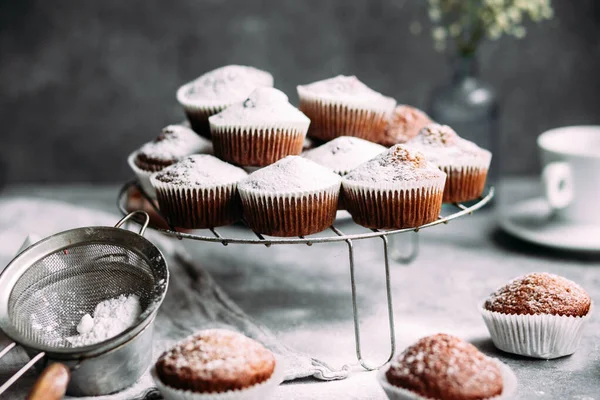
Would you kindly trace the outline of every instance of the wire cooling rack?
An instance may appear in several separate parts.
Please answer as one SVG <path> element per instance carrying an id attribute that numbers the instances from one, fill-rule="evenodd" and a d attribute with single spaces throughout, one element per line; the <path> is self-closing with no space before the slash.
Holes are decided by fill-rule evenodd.
<path id="1" fill-rule="evenodd" d="M 328 230 L 317 235 L 303 236 L 287 238 L 268 237 L 253 231 L 254 238 L 242 237 L 235 237 L 216 229 L 199 230 L 192 233 L 179 231 L 171 225 L 168 229 L 157 227 L 152 228 L 166 235 L 184 239 L 220 243 L 225 246 L 232 244 L 241 244 L 262 245 L 266 246 L 302 244 L 310 246 L 314 244 L 337 242 L 345 242 L 347 246 L 350 273 L 356 355 L 359 364 L 366 370 L 374 370 L 384 365 L 391 360 L 395 352 L 395 334 L 390 274 L 390 248 L 388 238 L 402 233 L 417 232 L 424 229 L 443 224 L 472 213 L 480 209 L 492 200 L 494 196 L 494 187 L 489 187 L 480 198 L 468 203 L 454 203 L 449 207 L 444 207 L 443 214 L 438 216 L 437 220 L 419 227 L 391 230 L 384 230 L 361 228 L 365 232 L 346 234 L 334 223 Z M 366 361 L 362 355 L 360 323 L 357 302 L 357 293 L 355 275 L 355 262 L 353 241 L 378 238 L 383 242 L 386 293 L 388 316 L 390 348 L 389 358 L 383 364 L 373 364 Z M 142 195 L 155 209 L 158 214 L 163 216 L 150 197 L 144 191 L 135 179 L 124 184 L 119 193 L 117 202 L 120 211 L 124 216 L 129 213 L 126 206 L 127 194 L 131 188 L 136 187 Z M 411 262 L 417 255 L 417 248 L 416 236 L 413 235 L 412 249 L 409 254 L 400 257 L 400 261 L 407 263 Z M 242 220 L 242 224 L 249 230 L 246 223 Z"/>

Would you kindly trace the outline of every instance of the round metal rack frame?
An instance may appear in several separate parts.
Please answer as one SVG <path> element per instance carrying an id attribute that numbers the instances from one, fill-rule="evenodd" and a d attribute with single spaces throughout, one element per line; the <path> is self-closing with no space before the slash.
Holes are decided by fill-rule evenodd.
<path id="1" fill-rule="evenodd" d="M 494 187 L 489 187 L 480 198 L 466 204 L 460 203 L 451 204 L 456 211 L 445 215 L 440 215 L 436 221 L 417 227 L 392 230 L 383 230 L 362 228 L 367 232 L 355 234 L 346 234 L 333 224 L 329 229 L 333 234 L 329 236 L 317 236 L 285 238 L 273 237 L 266 237 L 259 233 L 253 231 L 255 238 L 239 238 L 224 236 L 216 228 L 208 229 L 211 235 L 202 235 L 194 233 L 176 231 L 175 227 L 171 226 L 167 229 L 149 226 L 157 231 L 180 240 L 184 239 L 220 243 L 225 246 L 232 244 L 256 244 L 268 247 L 275 245 L 304 244 L 310 246 L 317 244 L 335 242 L 345 242 L 347 246 L 350 274 L 356 356 L 359 364 L 366 370 L 375 370 L 389 362 L 395 353 L 395 333 L 390 274 L 390 247 L 388 238 L 401 233 L 418 232 L 423 229 L 446 223 L 477 211 L 491 201 L 494 196 Z M 367 362 L 362 356 L 360 322 L 357 301 L 357 292 L 355 276 L 355 262 L 353 241 L 373 238 L 380 238 L 383 243 L 386 294 L 390 342 L 390 354 L 384 363 L 375 365 Z M 132 187 L 136 187 L 142 195 L 162 218 L 167 221 L 153 201 L 134 179 L 124 184 L 119 193 L 117 202 L 119 210 L 126 216 L 129 212 L 126 206 L 127 194 Z M 398 255 L 395 259 L 406 264 L 412 262 L 418 254 L 418 241 L 416 235 L 411 235 L 411 251 L 406 255 Z M 240 221 L 247 227 L 246 221 Z M 350 366 L 344 366 L 345 370 Z"/>

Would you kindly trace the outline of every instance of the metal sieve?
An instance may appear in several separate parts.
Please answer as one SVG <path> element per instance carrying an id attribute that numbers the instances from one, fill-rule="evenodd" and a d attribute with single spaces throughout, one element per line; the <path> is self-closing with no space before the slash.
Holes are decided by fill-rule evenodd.
<path id="1" fill-rule="evenodd" d="M 159 249 L 142 236 L 150 221 L 146 212 L 136 211 L 124 217 L 113 227 L 85 227 L 61 232 L 32 245 L 14 258 L 0 276 L 0 329 L 14 342 L 0 351 L 0 358 L 19 343 L 32 359 L 0 388 L 0 395 L 33 365 L 41 369 L 50 362 L 59 362 L 68 368 L 71 378 L 66 391 L 72 395 L 101 395 L 116 392 L 134 383 L 151 363 L 153 320 L 167 290 L 168 280 L 167 264 Z M 77 335 L 76 327 L 84 314 L 92 314 L 98 303 L 122 295 L 138 295 L 142 311 L 134 325 L 115 337 L 99 343 L 85 346 L 73 347 L 66 337 Z M 146 219 L 138 233 L 119 228 L 135 214 L 142 214 Z"/>

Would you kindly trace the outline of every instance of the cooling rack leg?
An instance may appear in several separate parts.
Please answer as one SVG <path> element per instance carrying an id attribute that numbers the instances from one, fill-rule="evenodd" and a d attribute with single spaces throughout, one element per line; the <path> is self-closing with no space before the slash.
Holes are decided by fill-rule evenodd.
<path id="1" fill-rule="evenodd" d="M 386 285 L 386 292 L 388 312 L 389 333 L 390 347 L 390 354 L 388 358 L 383 364 L 377 365 L 372 365 L 364 360 L 362 354 L 360 332 L 360 322 L 357 304 L 357 295 L 355 275 L 354 246 L 350 239 L 346 240 L 348 247 L 350 271 L 352 299 L 355 340 L 356 354 L 359 364 L 365 369 L 371 371 L 379 368 L 391 360 L 395 352 L 395 334 L 393 312 L 393 307 L 390 278 L 388 248 L 388 242 L 386 237 L 382 237 L 384 248 L 385 271 Z"/>
<path id="2" fill-rule="evenodd" d="M 390 235 L 391 245 L 391 256 L 394 261 L 404 264 L 410 264 L 416 259 L 419 253 L 419 237 L 417 232 L 410 232 L 405 235 L 395 234 L 397 235 Z"/>

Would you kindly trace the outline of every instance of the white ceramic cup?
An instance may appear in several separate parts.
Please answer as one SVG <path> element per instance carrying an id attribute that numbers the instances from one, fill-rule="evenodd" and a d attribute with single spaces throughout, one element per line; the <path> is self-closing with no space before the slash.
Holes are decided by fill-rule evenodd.
<path id="1" fill-rule="evenodd" d="M 546 199 L 558 218 L 566 221 L 583 224 L 600 224 L 600 126 L 570 126 L 550 130 L 543 133 L 537 139 L 543 165 L 542 176 Z"/>

